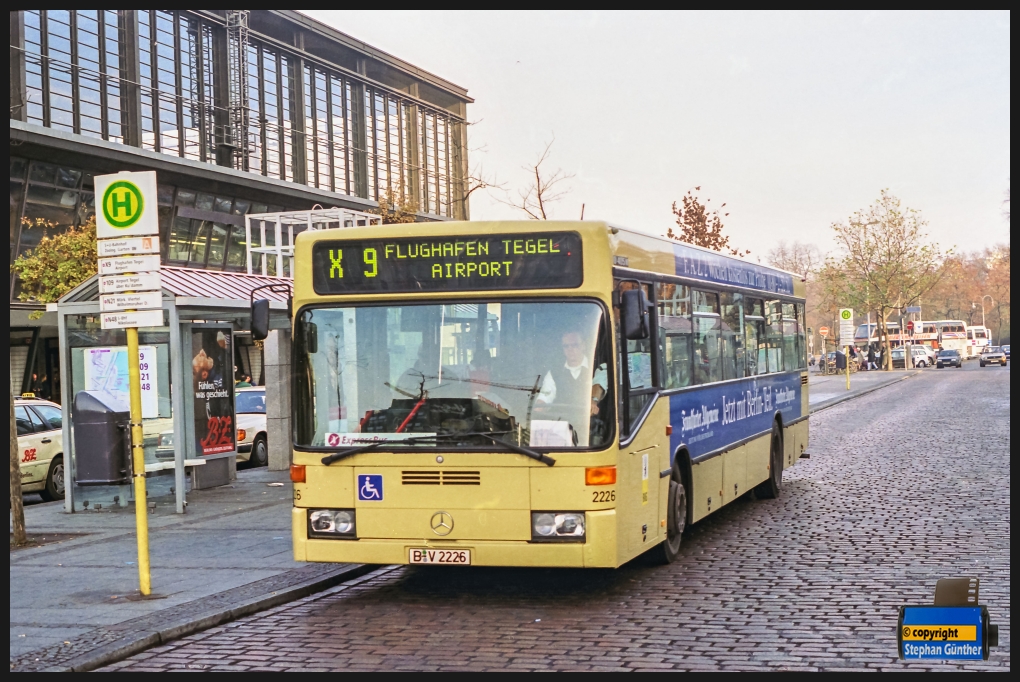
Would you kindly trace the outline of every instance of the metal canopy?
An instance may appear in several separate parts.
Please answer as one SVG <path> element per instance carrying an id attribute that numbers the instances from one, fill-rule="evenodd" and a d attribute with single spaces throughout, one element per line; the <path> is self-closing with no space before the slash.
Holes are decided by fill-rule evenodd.
<path id="1" fill-rule="evenodd" d="M 292 278 L 294 270 L 294 241 L 296 236 L 305 230 L 336 229 L 359 226 L 382 225 L 382 217 L 377 214 L 333 207 L 328 209 L 321 208 L 304 211 L 294 211 L 245 215 L 247 250 L 247 273 L 251 274 L 258 269 L 263 277 L 269 276 L 271 270 L 275 275 Z"/>

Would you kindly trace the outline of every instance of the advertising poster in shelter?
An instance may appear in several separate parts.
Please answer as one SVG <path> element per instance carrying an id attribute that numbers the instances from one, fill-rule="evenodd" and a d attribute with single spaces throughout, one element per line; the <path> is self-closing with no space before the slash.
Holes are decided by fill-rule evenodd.
<path id="1" fill-rule="evenodd" d="M 192 359 L 196 453 L 203 456 L 232 452 L 235 450 L 235 423 L 232 366 L 233 353 L 231 328 L 226 326 L 221 328 L 208 328 L 194 329 L 192 335 Z"/>

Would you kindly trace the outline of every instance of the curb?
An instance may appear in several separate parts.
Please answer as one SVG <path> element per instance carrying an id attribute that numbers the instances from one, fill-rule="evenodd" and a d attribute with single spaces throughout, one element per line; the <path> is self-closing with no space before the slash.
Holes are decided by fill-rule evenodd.
<path id="1" fill-rule="evenodd" d="M 895 384 L 915 376 L 921 372 L 919 370 L 912 373 L 896 378 L 884 383 L 864 389 L 860 389 L 838 397 L 827 400 L 813 407 L 809 407 L 809 414 L 813 415 L 823 410 L 841 403 L 870 393 Z"/>
<path id="2" fill-rule="evenodd" d="M 119 661 L 144 651 L 152 647 L 214 627 L 218 625 L 314 594 L 354 578 L 361 576 L 379 567 L 365 564 L 355 564 L 342 567 L 330 573 L 301 584 L 253 599 L 219 611 L 208 613 L 200 617 L 169 623 L 157 631 L 147 630 L 138 632 L 106 644 L 61 665 L 50 668 L 44 672 L 88 672 Z"/>

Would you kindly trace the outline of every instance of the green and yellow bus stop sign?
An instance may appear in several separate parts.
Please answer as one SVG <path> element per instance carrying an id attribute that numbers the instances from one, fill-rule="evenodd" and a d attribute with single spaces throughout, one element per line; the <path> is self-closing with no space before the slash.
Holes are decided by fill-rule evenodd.
<path id="1" fill-rule="evenodd" d="M 95 177 L 96 196 L 99 200 L 96 213 L 98 239 L 151 235 L 158 234 L 158 218 L 156 194 L 156 172 L 128 172 Z"/>

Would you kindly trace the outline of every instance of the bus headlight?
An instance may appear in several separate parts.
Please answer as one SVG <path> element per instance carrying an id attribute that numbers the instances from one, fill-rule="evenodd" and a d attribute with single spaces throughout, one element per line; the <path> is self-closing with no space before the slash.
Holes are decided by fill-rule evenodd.
<path id="1" fill-rule="evenodd" d="M 573 512 L 532 512 L 532 522 L 533 540 L 568 540 L 583 541 L 585 537 L 585 514 Z"/>
<path id="2" fill-rule="evenodd" d="M 348 509 L 319 509 L 308 511 L 308 531 L 309 537 L 318 538 L 330 538 L 353 537 L 355 533 L 355 511 Z"/>

